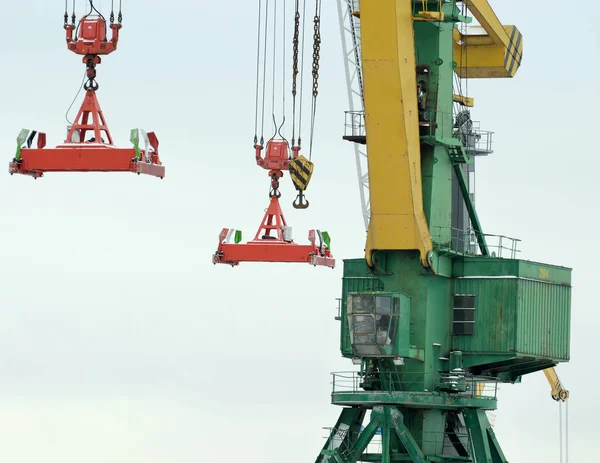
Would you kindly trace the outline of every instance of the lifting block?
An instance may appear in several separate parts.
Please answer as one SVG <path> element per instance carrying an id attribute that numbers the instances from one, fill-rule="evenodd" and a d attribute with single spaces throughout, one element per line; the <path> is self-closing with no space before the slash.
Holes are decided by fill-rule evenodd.
<path id="1" fill-rule="evenodd" d="M 228 264 L 234 266 L 242 262 L 271 262 L 308 263 L 315 266 L 335 267 L 335 260 L 332 255 L 329 246 L 329 237 L 327 233 L 316 230 L 309 230 L 309 240 L 310 244 L 302 245 L 293 242 L 291 238 L 291 228 L 287 226 L 277 197 L 272 197 L 269 206 L 253 240 L 244 244 L 239 243 L 242 234 L 231 229 L 225 228 L 220 232 L 218 250 L 213 256 L 213 263 Z"/>

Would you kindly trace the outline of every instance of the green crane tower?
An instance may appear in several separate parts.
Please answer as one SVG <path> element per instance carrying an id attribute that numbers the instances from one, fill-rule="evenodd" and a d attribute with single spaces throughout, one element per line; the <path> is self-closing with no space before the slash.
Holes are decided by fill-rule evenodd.
<path id="1" fill-rule="evenodd" d="M 344 138 L 366 146 L 369 172 L 370 216 L 365 258 L 345 260 L 340 311 L 342 355 L 361 367 L 355 372 L 333 374 L 332 404 L 344 407 L 317 459 L 317 463 L 392 462 L 448 462 L 507 463 L 485 412 L 497 408 L 497 384 L 519 382 L 522 376 L 569 361 L 571 269 L 517 259 L 516 240 L 484 234 L 476 212 L 468 178 L 477 155 L 491 153 L 490 142 L 475 128 L 468 109 L 474 102 L 460 91 L 460 78 L 512 78 L 520 67 L 523 44 L 521 34 L 515 26 L 503 26 L 486 0 L 456 1 L 364 0 L 343 2 L 348 6 L 355 39 L 358 34 L 357 53 L 365 110 L 350 114 L 351 128 Z M 475 17 L 486 34 L 470 35 L 466 25 Z M 380 450 L 368 451 L 375 434 L 381 434 Z"/>

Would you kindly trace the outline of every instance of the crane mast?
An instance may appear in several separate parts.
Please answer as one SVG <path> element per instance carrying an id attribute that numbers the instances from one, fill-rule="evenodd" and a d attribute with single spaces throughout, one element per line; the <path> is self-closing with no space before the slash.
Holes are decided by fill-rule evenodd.
<path id="1" fill-rule="evenodd" d="M 517 240 L 484 233 L 471 196 L 468 177 L 475 155 L 489 153 L 489 146 L 483 146 L 467 111 L 474 101 L 453 83 L 458 78 L 513 78 L 521 63 L 523 40 L 517 27 L 502 25 L 487 0 L 455 1 L 365 0 L 347 3 L 360 26 L 362 82 L 364 93 L 364 118 L 351 117 L 367 130 L 353 130 L 345 138 L 367 148 L 370 217 L 364 258 L 345 260 L 340 313 L 342 355 L 360 366 L 359 371 L 333 374 L 332 404 L 344 407 L 316 461 L 320 462 L 462 461 L 498 463 L 507 461 L 485 413 L 497 408 L 497 384 L 520 382 L 523 376 L 570 360 L 571 270 L 564 267 L 517 259 Z M 486 33 L 471 36 L 465 26 L 473 15 Z M 381 434 L 381 447 L 375 453 L 368 447 L 376 434 Z M 457 220 L 457 210 L 465 211 L 466 220 Z M 458 191 L 461 201 L 453 201 L 453 191 Z"/>

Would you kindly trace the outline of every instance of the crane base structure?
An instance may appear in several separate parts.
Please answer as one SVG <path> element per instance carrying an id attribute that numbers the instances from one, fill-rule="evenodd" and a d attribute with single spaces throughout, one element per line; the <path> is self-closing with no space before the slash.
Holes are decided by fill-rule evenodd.
<path id="1" fill-rule="evenodd" d="M 360 366 L 360 371 L 333 373 L 331 403 L 344 408 L 315 462 L 353 463 L 360 461 L 389 463 L 394 461 L 421 462 L 466 462 L 507 463 L 486 413 L 497 408 L 497 393 L 499 384 L 520 382 L 523 375 L 546 369 L 569 359 L 571 269 L 517 259 L 476 256 L 440 250 L 429 256 L 433 267 L 423 268 L 417 251 L 410 253 L 383 253 L 375 256 L 378 267 L 369 269 L 364 259 L 345 260 L 340 314 L 342 355 Z"/>

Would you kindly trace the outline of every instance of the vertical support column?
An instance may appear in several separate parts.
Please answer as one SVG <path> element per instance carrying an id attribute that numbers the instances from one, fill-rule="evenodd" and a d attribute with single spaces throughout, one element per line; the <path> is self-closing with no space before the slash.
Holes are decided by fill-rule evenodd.
<path id="1" fill-rule="evenodd" d="M 381 431 L 382 449 L 381 463 L 391 463 L 390 445 L 391 437 L 391 429 L 390 422 L 386 419 L 381 427 Z"/>

